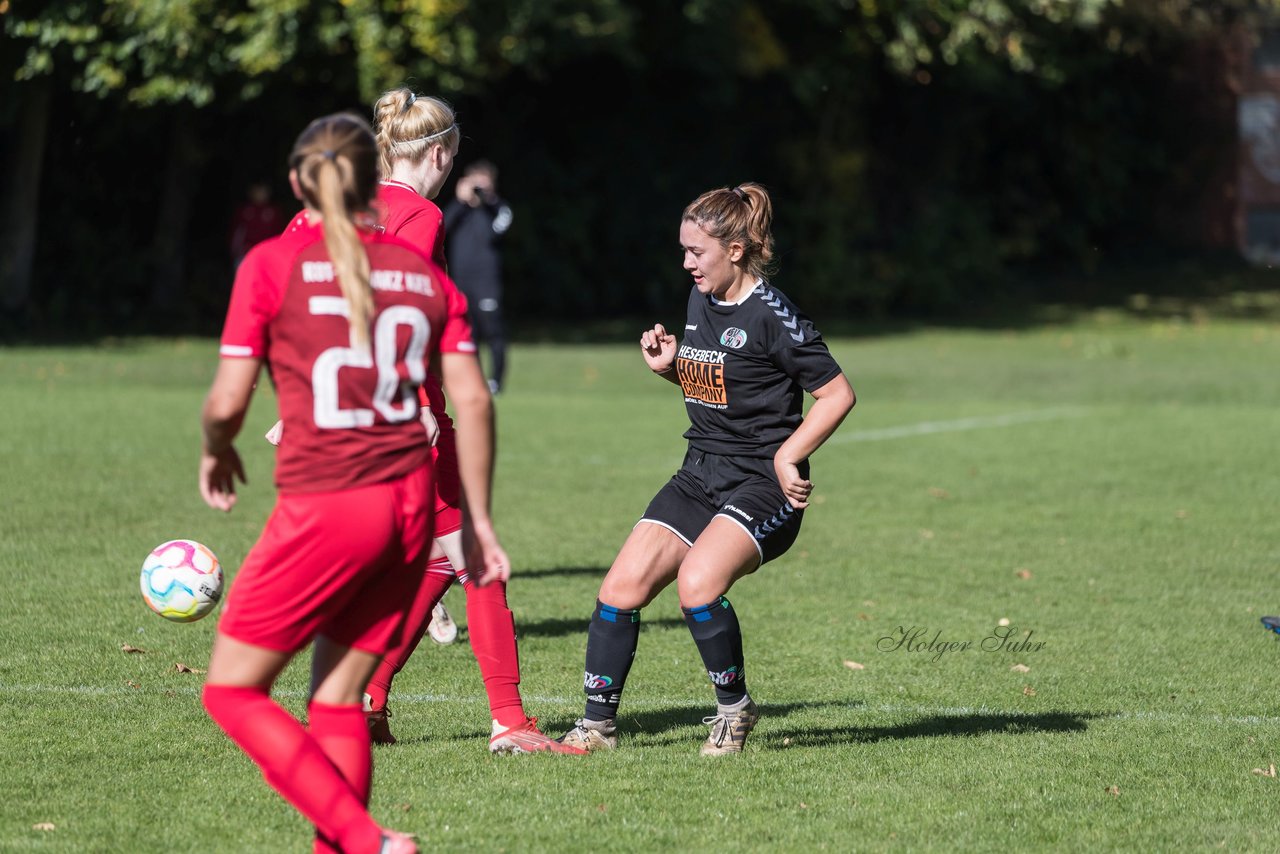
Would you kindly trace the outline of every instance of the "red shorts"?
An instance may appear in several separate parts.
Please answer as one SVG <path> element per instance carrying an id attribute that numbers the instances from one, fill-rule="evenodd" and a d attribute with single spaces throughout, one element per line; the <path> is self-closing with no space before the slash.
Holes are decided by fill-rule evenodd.
<path id="1" fill-rule="evenodd" d="M 436 445 L 433 450 L 433 462 L 435 474 L 435 517 L 434 536 L 438 538 L 460 530 L 462 526 L 461 501 L 461 491 L 455 439 L 452 429 L 442 429 Z"/>
<path id="2" fill-rule="evenodd" d="M 430 466 L 425 466 L 402 478 L 379 484 L 328 493 L 280 495 L 263 532 L 234 579 L 219 624 L 219 631 L 237 640 L 270 649 L 295 653 L 320 634 L 338 643 L 380 655 L 399 643 L 403 618 L 422 581 L 432 535 L 431 497 L 434 493 Z"/>

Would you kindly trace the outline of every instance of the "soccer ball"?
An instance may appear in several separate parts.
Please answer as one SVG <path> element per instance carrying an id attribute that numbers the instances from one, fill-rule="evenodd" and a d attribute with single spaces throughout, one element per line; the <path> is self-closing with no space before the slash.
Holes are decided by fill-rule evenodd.
<path id="1" fill-rule="evenodd" d="M 142 565 L 140 582 L 143 599 L 152 610 L 161 616 L 177 622 L 190 622 L 200 619 L 212 611 L 222 596 L 223 574 L 218 558 L 207 547 L 195 541 L 178 539 L 163 543 L 152 551 Z"/>

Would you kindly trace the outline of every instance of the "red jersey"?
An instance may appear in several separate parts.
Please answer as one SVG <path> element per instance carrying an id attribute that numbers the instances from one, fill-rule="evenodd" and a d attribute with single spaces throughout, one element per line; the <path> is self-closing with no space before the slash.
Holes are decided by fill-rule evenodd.
<path id="1" fill-rule="evenodd" d="M 276 485 L 282 493 L 330 492 L 396 479 L 427 463 L 432 455 L 419 419 L 418 394 L 432 353 L 437 350 L 447 311 L 441 272 L 410 244 L 375 233 L 361 234 L 372 270 L 375 306 L 369 350 L 352 346 L 346 308 L 319 226 L 306 225 L 282 237 L 267 241 L 252 249 L 237 273 L 221 343 L 221 356 L 266 359 L 275 384 L 288 441 L 277 447 Z"/>
<path id="2" fill-rule="evenodd" d="M 443 270 L 447 270 L 444 247 L 443 213 L 433 202 L 421 196 L 408 185 L 395 181 L 385 181 L 380 183 L 374 209 L 378 216 L 379 222 L 386 232 L 395 235 L 424 251 Z"/>
<path id="3" fill-rule="evenodd" d="M 315 231 L 316 226 L 312 224 L 308 210 L 304 208 L 292 218 L 279 237 L 302 242 L 310 242 L 318 236 L 322 239 L 322 233 Z"/>
<path id="4" fill-rule="evenodd" d="M 379 187 L 375 208 L 384 231 L 412 244 L 421 251 L 428 252 L 441 270 L 445 270 L 443 216 L 439 208 L 406 185 L 396 182 L 382 182 Z M 441 280 L 447 303 L 446 325 L 440 336 L 440 353 L 454 352 L 475 353 L 476 349 L 467 315 L 468 308 L 466 298 L 447 275 Z M 447 447 L 451 447 L 454 425 L 445 410 L 446 402 L 439 378 L 432 374 L 424 385 L 425 401 L 435 416 L 440 429 L 440 441 Z"/>

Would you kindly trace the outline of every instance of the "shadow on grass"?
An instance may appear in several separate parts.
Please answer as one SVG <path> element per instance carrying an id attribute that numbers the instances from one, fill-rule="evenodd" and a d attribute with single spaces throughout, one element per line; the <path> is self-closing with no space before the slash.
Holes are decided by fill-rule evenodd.
<path id="1" fill-rule="evenodd" d="M 826 709 L 827 716 L 852 718 L 863 713 L 858 708 L 862 703 L 831 702 L 761 703 L 761 717 L 769 731 L 764 738 L 753 739 L 762 749 L 777 750 L 921 738 L 966 737 L 998 734 L 1015 735 L 1085 732 L 1091 719 L 1107 716 L 1095 713 L 1055 711 L 1037 713 L 981 712 L 928 715 L 902 723 L 880 726 L 862 726 L 852 723 L 847 726 L 788 728 L 785 720 L 794 713 Z M 687 736 L 674 731 L 702 724 L 702 717 L 714 711 L 712 696 L 708 696 L 706 706 L 683 706 L 621 712 L 618 725 L 622 732 L 642 736 L 645 743 L 660 744 L 687 740 Z"/>
<path id="2" fill-rule="evenodd" d="M 624 702 L 622 711 L 619 716 L 619 730 L 625 734 L 643 734 L 645 743 L 671 743 L 688 740 L 686 735 L 666 734 L 688 726 L 702 726 L 703 717 L 713 713 L 715 709 L 714 696 L 708 688 L 705 705 L 686 705 L 628 711 Z M 823 701 L 805 701 L 803 702 L 761 704 L 761 715 L 772 720 L 782 720 L 794 712 L 826 709 L 833 714 L 841 710 L 849 710 L 849 702 Z"/>
<path id="3" fill-rule="evenodd" d="M 863 744 L 919 738 L 972 737 L 987 735 L 1023 735 L 1085 732 L 1091 720 L 1107 714 L 1058 711 L 1025 714 L 1017 713 L 981 712 L 931 715 L 905 723 L 883 726 L 859 726 L 788 729 L 784 722 L 791 713 L 824 709 L 830 714 L 855 715 L 862 703 L 834 702 L 798 702 L 761 705 L 761 718 L 769 727 L 767 732 L 758 732 L 751 740 L 757 749 L 775 751 L 846 744 Z M 714 711 L 714 700 L 709 695 L 705 706 L 677 706 L 629 712 L 624 709 L 619 716 L 618 726 L 621 737 L 638 739 L 641 747 L 689 742 L 690 736 L 682 731 L 690 727 L 701 727 L 703 717 Z M 554 713 L 541 718 L 540 729 L 554 737 L 573 726 L 573 719 Z M 471 733 L 450 736 L 460 742 L 487 738 L 487 732 L 480 728 Z M 402 739 L 406 744 L 433 740 L 428 734 Z"/>
<path id="4" fill-rule="evenodd" d="M 600 567 L 548 567 L 533 569 L 518 569 L 513 572 L 513 580 L 524 578 L 563 577 L 582 576 L 595 576 L 602 579 L 607 572 L 609 567 Z"/>
<path id="5" fill-rule="evenodd" d="M 774 739 L 762 745 L 767 749 L 788 749 L 807 746 L 826 746 L 845 743 L 871 743 L 889 740 L 940 737 L 964 737 L 997 734 L 1013 735 L 1082 732 L 1087 729 L 1089 720 L 1101 716 L 1095 713 L 1053 711 L 1040 713 L 1016 713 L 982 712 L 929 715 L 906 723 L 883 726 L 859 726 L 816 728 L 804 728 L 782 734 L 790 740 L 788 746 Z M 763 713 L 769 716 L 770 708 L 764 707 Z"/>
<path id="6" fill-rule="evenodd" d="M 518 620 L 516 625 L 518 637 L 557 637 L 580 634 L 585 637 L 590 621 L 590 614 L 585 616 L 569 618 L 551 618 L 539 620 Z M 686 623 L 681 618 L 654 618 L 641 620 L 641 632 L 651 629 L 669 629 L 677 627 L 685 630 Z"/>

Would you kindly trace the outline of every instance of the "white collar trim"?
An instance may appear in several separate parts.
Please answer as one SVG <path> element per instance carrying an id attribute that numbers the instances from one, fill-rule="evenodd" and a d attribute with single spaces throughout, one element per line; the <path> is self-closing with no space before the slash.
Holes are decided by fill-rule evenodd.
<path id="1" fill-rule="evenodd" d="M 740 296 L 737 300 L 731 301 L 722 301 L 710 296 L 708 298 L 713 305 L 724 306 L 734 306 L 743 304 L 750 298 L 757 288 L 763 285 L 763 278 L 757 278 L 754 285 Z"/>

